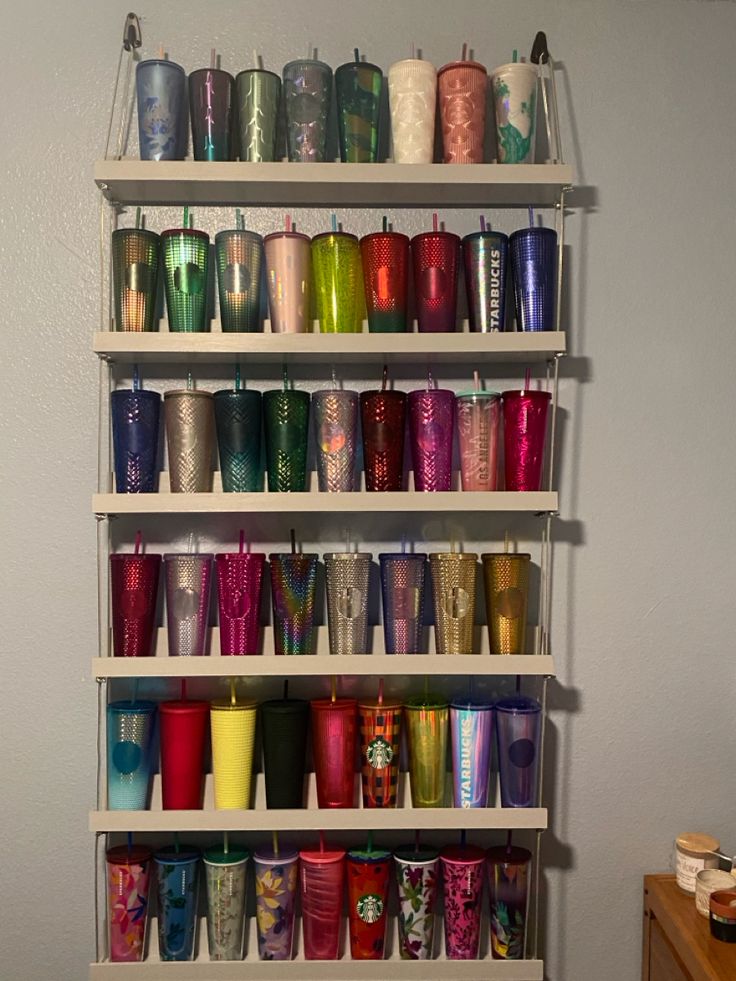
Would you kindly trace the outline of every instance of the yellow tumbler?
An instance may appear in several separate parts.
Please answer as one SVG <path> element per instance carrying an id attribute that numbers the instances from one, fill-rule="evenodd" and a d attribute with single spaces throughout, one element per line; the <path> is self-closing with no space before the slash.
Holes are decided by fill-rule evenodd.
<path id="1" fill-rule="evenodd" d="M 435 614 L 435 643 L 437 654 L 474 654 L 474 632 L 477 553 L 450 552 L 446 553 L 433 553 L 429 555 Z"/>
<path id="2" fill-rule="evenodd" d="M 256 701 L 232 702 L 226 699 L 211 702 L 210 710 L 215 809 L 247 809 L 251 807 L 251 787 L 257 711 Z"/>
<path id="3" fill-rule="evenodd" d="M 530 553 L 485 553 L 481 556 L 483 565 L 485 594 L 490 650 L 492 655 L 513 655 L 525 653 L 525 639 L 528 603 Z"/>
<path id="4" fill-rule="evenodd" d="M 446 767 L 449 709 L 448 703 L 438 696 L 429 695 L 408 700 L 403 707 L 407 724 L 411 794 L 413 807 L 443 807 L 445 802 L 447 780 Z"/>

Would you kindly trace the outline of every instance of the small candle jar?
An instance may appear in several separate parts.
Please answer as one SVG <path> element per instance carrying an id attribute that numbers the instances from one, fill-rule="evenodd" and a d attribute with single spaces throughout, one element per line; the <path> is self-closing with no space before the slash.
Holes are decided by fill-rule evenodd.
<path id="1" fill-rule="evenodd" d="M 676 840 L 676 880 L 679 887 L 684 891 L 691 894 L 695 893 L 696 875 L 704 869 L 713 869 L 718 867 L 718 858 L 714 853 L 718 851 L 720 844 L 718 840 L 709 835 L 697 833 L 687 833 L 679 836 Z"/>
<path id="2" fill-rule="evenodd" d="M 713 938 L 729 943 L 736 943 L 736 889 L 718 890 L 710 895 L 710 931 Z"/>

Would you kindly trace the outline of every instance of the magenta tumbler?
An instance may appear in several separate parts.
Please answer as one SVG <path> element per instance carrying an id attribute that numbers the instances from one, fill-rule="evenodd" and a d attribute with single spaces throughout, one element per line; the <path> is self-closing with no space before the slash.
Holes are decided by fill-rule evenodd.
<path id="1" fill-rule="evenodd" d="M 547 391 L 507 391 L 502 394 L 503 407 L 505 473 L 505 490 L 510 491 L 539 491 L 541 487 L 548 410 L 551 398 Z"/>
<path id="2" fill-rule="evenodd" d="M 451 390 L 440 389 L 415 390 L 409 393 L 409 419 L 411 448 L 414 476 L 414 489 L 418 491 L 451 491 L 452 471 L 452 453 L 454 422 L 455 396 Z"/>
<path id="3" fill-rule="evenodd" d="M 339 946 L 345 879 L 345 864 L 346 852 L 341 849 L 321 850 L 312 849 L 299 851 L 304 948 L 304 959 L 309 960 L 336 960 L 339 956 Z"/>
<path id="4" fill-rule="evenodd" d="M 474 960 L 479 956 L 481 914 L 485 853 L 481 848 L 468 844 L 464 845 L 447 846 L 441 850 L 440 855 L 444 884 L 445 953 L 448 960 Z"/>
<path id="5" fill-rule="evenodd" d="M 461 239 L 455 234 L 441 231 L 420 233 L 411 240 L 411 245 L 418 326 L 419 332 L 453 332 L 456 328 L 457 283 Z"/>
<path id="6" fill-rule="evenodd" d="M 217 554 L 216 562 L 219 601 L 220 647 L 222 655 L 254 655 L 260 653 L 260 618 L 261 596 L 265 553 L 240 552 Z"/>

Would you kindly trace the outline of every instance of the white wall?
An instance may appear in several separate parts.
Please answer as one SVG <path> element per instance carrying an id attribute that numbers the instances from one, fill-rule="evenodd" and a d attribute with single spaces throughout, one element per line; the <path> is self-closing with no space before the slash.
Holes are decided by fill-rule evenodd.
<path id="1" fill-rule="evenodd" d="M 348 59 L 355 43 L 382 67 L 406 55 L 412 38 L 437 65 L 455 57 L 466 38 L 489 67 L 507 59 L 513 46 L 525 51 L 541 26 L 564 67 L 562 101 L 566 143 L 586 205 L 570 218 L 569 337 L 574 356 L 563 367 L 562 543 L 555 549 L 554 644 L 560 678 L 553 694 L 551 829 L 547 837 L 548 973 L 556 981 L 634 981 L 639 970 L 641 875 L 668 867 L 672 837 L 685 830 L 710 830 L 734 851 L 734 664 L 732 642 L 734 523 L 734 306 L 736 301 L 734 79 L 735 3 L 690 0 L 473 2 L 263 3 L 155 0 L 141 12 L 147 55 L 163 40 L 172 57 L 190 70 L 205 63 L 215 43 L 228 69 L 244 67 L 254 46 L 276 70 L 312 39 L 332 66 Z M 95 649 L 95 548 L 89 497 L 95 477 L 96 364 L 88 346 L 98 318 L 98 202 L 91 179 L 92 161 L 101 154 L 125 7 L 110 2 L 52 4 L 33 1 L 4 10 L 0 216 L 0 292 L 4 345 L 1 367 L 7 417 L 2 436 L 3 496 L 2 668 L 3 912 L 0 921 L 0 975 L 13 981 L 81 980 L 91 957 L 92 845 L 85 818 L 94 796 L 95 686 L 86 668 Z M 374 227 L 375 215 L 344 213 L 345 226 L 360 233 Z M 476 215 L 448 215 L 448 226 L 469 231 Z M 417 229 L 426 216 L 400 216 L 405 230 Z M 323 228 L 324 216 L 310 216 L 307 230 Z M 278 216 L 263 215 L 255 227 L 270 228 Z"/>

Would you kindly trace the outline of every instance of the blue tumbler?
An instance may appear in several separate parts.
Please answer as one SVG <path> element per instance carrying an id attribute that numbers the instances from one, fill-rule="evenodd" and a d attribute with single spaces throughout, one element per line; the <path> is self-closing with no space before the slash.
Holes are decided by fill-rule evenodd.
<path id="1" fill-rule="evenodd" d="M 157 469 L 159 426 L 161 399 L 160 393 L 147 390 L 115 390 L 111 394 L 112 436 L 116 491 L 120 493 L 154 493 L 157 488 Z"/>
<path id="2" fill-rule="evenodd" d="M 188 136 L 188 110 L 186 76 L 184 69 L 176 63 L 163 59 L 154 59 L 140 62 L 136 70 L 136 86 L 138 114 L 140 157 L 143 160 L 183 160 L 186 155 Z"/>
<path id="3" fill-rule="evenodd" d="M 153 702 L 133 699 L 110 702 L 107 709 L 107 768 L 108 810 L 142 810 L 147 808 L 150 778 L 152 769 L 152 751 L 156 712 L 156 706 Z"/>
<path id="4" fill-rule="evenodd" d="M 423 621 L 426 553 L 395 553 L 383 553 L 379 555 L 382 590 L 385 649 L 386 654 L 425 654 L 425 629 Z"/>
<path id="5" fill-rule="evenodd" d="M 557 265 L 557 235 L 554 230 L 541 227 L 531 227 L 518 230 L 510 235 L 510 255 L 516 302 L 517 329 L 523 331 L 551 331 L 555 329 Z"/>
<path id="6" fill-rule="evenodd" d="M 177 847 L 167 847 L 155 853 L 158 907 L 159 956 L 162 961 L 188 961 L 193 960 L 197 918 L 199 866 L 201 854 L 196 847 L 184 845 Z"/>

